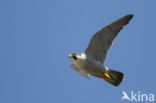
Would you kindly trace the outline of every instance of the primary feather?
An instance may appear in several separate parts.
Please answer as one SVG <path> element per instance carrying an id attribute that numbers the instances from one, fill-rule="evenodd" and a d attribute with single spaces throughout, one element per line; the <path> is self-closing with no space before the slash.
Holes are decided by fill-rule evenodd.
<path id="1" fill-rule="evenodd" d="M 129 15 L 123 17 L 110 24 L 103 28 L 93 35 L 89 44 L 86 50 L 85 51 L 86 54 L 93 57 L 95 59 L 101 62 L 102 63 L 103 63 L 106 57 L 108 51 L 114 39 L 120 31 L 125 25 L 129 23 L 129 22 L 133 16 L 134 15 L 129 14 Z"/>

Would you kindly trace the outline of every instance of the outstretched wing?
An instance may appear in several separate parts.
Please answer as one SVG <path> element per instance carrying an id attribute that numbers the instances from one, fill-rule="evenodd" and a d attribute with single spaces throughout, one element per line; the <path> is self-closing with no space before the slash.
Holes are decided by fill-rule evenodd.
<path id="1" fill-rule="evenodd" d="M 82 69 L 78 67 L 74 64 L 71 64 L 71 68 L 75 70 L 76 72 L 82 76 L 87 78 L 90 79 L 88 76 L 89 74 L 85 71 Z"/>
<path id="2" fill-rule="evenodd" d="M 129 23 L 129 22 L 133 16 L 134 15 L 128 14 L 130 15 L 127 15 L 119 19 L 103 28 L 95 34 L 93 36 L 91 39 L 91 40 L 86 50 L 85 51 L 86 54 L 91 56 L 95 59 L 101 62 L 102 63 L 103 63 L 106 57 L 108 50 L 110 47 L 114 39 L 120 31 L 125 25 Z"/>

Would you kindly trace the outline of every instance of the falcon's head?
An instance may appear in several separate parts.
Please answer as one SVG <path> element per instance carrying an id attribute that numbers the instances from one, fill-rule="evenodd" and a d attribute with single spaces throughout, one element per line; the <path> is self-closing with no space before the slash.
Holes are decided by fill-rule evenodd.
<path id="1" fill-rule="evenodd" d="M 73 53 L 69 55 L 69 59 L 70 58 L 73 60 L 77 60 L 77 54 L 75 53 Z"/>
<path id="2" fill-rule="evenodd" d="M 79 59 L 86 59 L 86 55 L 83 53 L 79 54 L 77 53 L 73 53 L 69 55 L 69 59 L 70 58 L 75 61 Z"/>

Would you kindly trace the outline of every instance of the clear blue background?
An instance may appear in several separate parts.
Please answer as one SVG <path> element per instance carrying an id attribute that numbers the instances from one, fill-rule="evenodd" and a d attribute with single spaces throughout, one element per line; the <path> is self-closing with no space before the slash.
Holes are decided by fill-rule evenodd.
<path id="1" fill-rule="evenodd" d="M 154 0 L 103 0 L 35 0 L 1 0 L 0 3 L 0 103 L 107 103 L 118 103 L 122 102 L 121 99 L 123 90 L 129 93 L 133 90 L 136 94 L 139 90 L 142 93 L 152 93 L 156 95 L 156 40 L 156 1 Z M 134 17 L 128 25 L 123 29 L 115 40 L 112 47 L 109 52 L 105 65 L 108 67 L 121 71 L 125 73 L 125 78 L 123 82 L 119 87 L 115 87 L 98 78 L 91 77 L 91 81 L 80 76 L 70 68 L 71 60 L 67 58 L 70 53 L 80 53 L 84 51 L 88 44 L 92 35 L 98 30 L 115 20 L 130 13 L 134 14 Z"/>

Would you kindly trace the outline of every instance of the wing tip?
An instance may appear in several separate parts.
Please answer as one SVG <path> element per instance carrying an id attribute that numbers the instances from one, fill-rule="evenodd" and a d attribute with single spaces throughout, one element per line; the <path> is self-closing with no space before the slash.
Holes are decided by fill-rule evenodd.
<path id="1" fill-rule="evenodd" d="M 120 19 L 120 20 L 124 20 L 123 25 L 122 27 L 128 24 L 131 19 L 132 19 L 134 15 L 133 14 L 129 14 L 127 15 Z"/>
<path id="2" fill-rule="evenodd" d="M 133 18 L 134 14 L 129 14 L 124 17 L 126 17 L 130 20 Z"/>
<path id="3" fill-rule="evenodd" d="M 135 15 L 133 14 L 127 14 L 127 16 L 132 17 Z"/>

